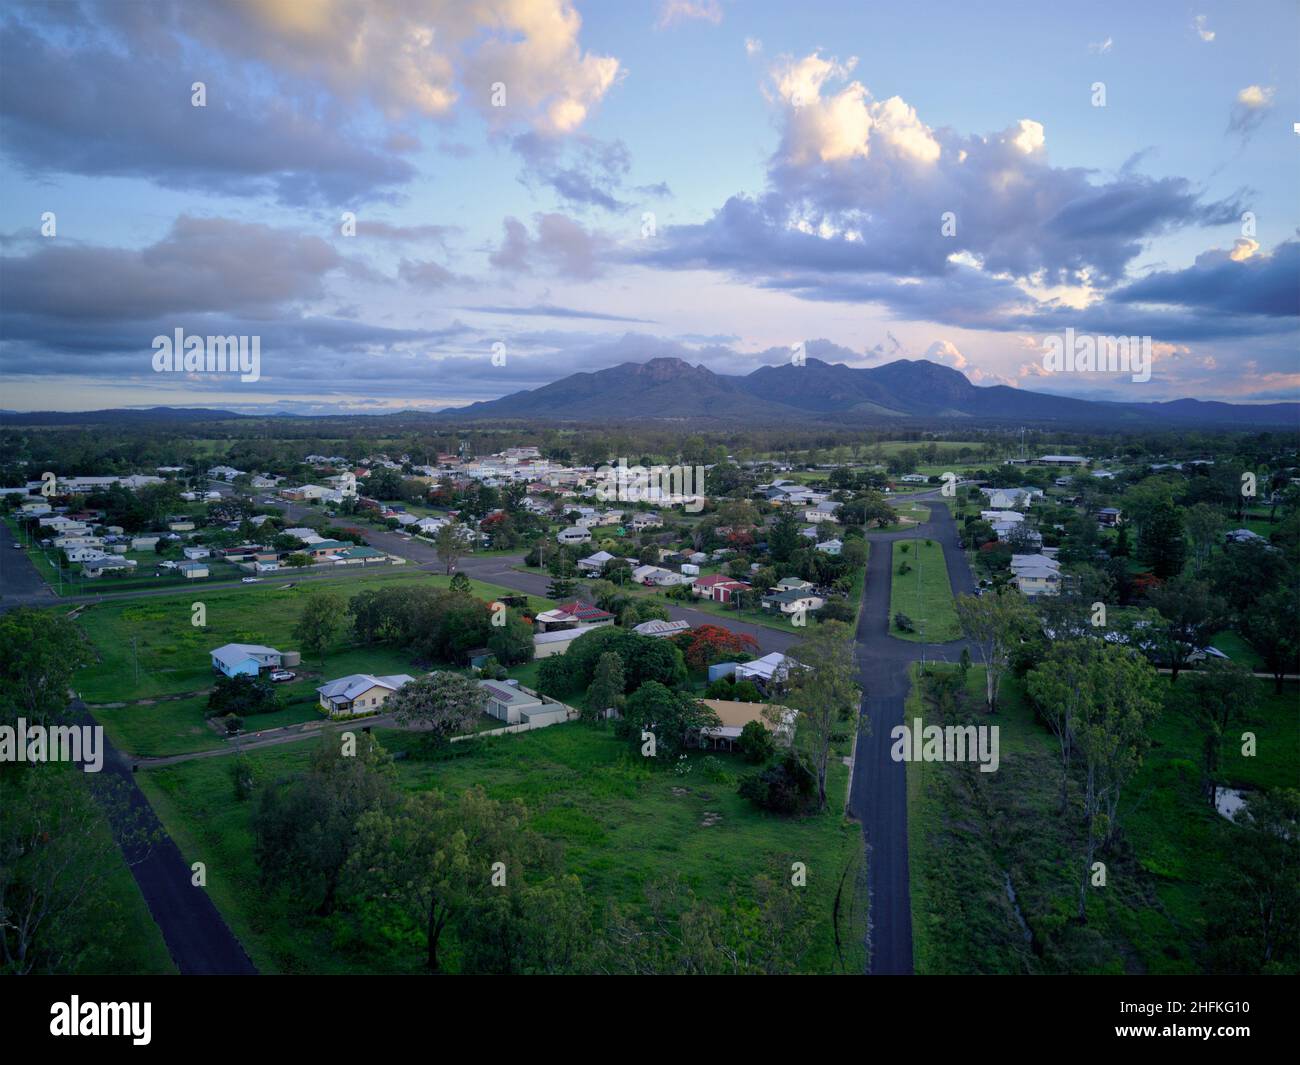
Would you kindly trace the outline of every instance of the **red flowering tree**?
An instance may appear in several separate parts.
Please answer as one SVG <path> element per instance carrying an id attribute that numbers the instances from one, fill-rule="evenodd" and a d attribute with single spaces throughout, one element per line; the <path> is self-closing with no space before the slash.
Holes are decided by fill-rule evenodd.
<path id="1" fill-rule="evenodd" d="M 676 638 L 689 667 L 693 669 L 703 669 L 714 663 L 742 653 L 756 656 L 759 649 L 757 642 L 752 636 L 734 632 L 721 626 L 706 624 L 684 633 Z"/>

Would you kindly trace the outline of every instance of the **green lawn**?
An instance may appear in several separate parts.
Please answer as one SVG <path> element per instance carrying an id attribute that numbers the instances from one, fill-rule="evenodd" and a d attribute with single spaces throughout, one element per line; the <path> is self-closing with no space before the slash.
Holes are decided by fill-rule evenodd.
<path id="1" fill-rule="evenodd" d="M 907 767 L 909 842 L 915 961 L 917 973 L 1196 973 L 1209 971 L 1204 941 L 1207 918 L 1214 916 L 1214 880 L 1230 870 L 1237 829 L 1211 809 L 1199 790 L 1200 736 L 1184 716 L 1166 710 L 1153 726 L 1151 750 L 1121 801 L 1122 836 L 1115 849 L 1100 857 L 1108 867 L 1107 887 L 1090 889 L 1087 925 L 1074 922 L 1081 855 L 1078 780 L 1071 781 L 1071 812 L 1058 815 L 1059 759 L 1054 738 L 1036 719 L 1016 678 L 1005 681 L 999 713 L 990 719 L 982 713 L 983 671 L 974 667 L 966 680 L 970 706 L 958 720 L 1000 726 L 1001 766 L 997 773 L 981 774 L 968 765 L 910 762 Z M 1262 706 L 1241 728 L 1258 736 L 1258 756 L 1245 759 L 1236 744 L 1225 745 L 1224 778 L 1236 786 L 1294 786 L 1300 775 L 1300 723 L 1294 710 L 1300 691 L 1294 683 L 1276 697 L 1270 683 L 1261 681 Z M 1009 878 L 1034 942 L 1027 943 L 1006 887 Z M 928 713 L 914 687 L 904 717 Z"/>
<path id="2" fill-rule="evenodd" d="M 96 720 L 104 726 L 115 746 L 133 755 L 144 757 L 159 757 L 218 748 L 226 745 L 223 735 L 209 726 L 205 713 L 207 700 L 206 695 L 179 699 L 167 699 L 118 707 L 95 707 L 92 711 Z M 243 733 L 249 734 L 322 718 L 312 684 L 301 679 L 289 685 L 276 686 L 285 704 L 278 711 L 244 718 Z"/>
<path id="3" fill-rule="evenodd" d="M 818 931 L 804 966 L 811 972 L 863 971 L 863 908 L 841 899 L 840 951 L 836 951 L 833 913 L 842 873 L 849 868 L 862 872 L 862 830 L 837 812 L 847 783 L 847 769 L 837 761 L 831 767 L 832 812 L 793 821 L 762 813 L 737 795 L 734 775 L 748 769 L 732 756 L 691 756 L 687 775 L 648 769 L 612 731 L 574 724 L 458 745 L 455 758 L 445 761 L 399 760 L 401 786 L 414 790 L 435 787 L 458 791 L 480 783 L 494 799 L 519 797 L 530 807 L 533 828 L 564 846 L 566 868 L 583 880 L 596 920 L 606 900 L 641 906 L 647 884 L 679 875 L 703 898 L 720 903 L 734 884 L 744 897 L 753 876 L 766 873 L 788 875 L 792 862 L 804 862 L 808 870 L 806 905 Z M 252 852 L 251 803 L 235 801 L 225 759 L 202 759 L 139 773 L 141 785 L 188 860 L 201 854 L 209 865 L 209 892 L 262 971 L 296 973 L 415 971 L 419 958 L 372 936 L 345 932 L 339 918 L 324 920 L 304 915 L 260 888 Z M 261 779 L 278 778 L 303 768 L 312 748 L 306 742 L 248 754 Z M 410 734 L 384 732 L 383 743 L 395 749 L 412 744 Z M 721 821 L 705 826 L 705 814 L 720 815 Z M 724 776 L 710 775 L 708 766 L 721 766 Z"/>
<path id="4" fill-rule="evenodd" d="M 344 585 L 301 583 L 289 589 L 271 584 L 207 591 L 199 597 L 189 594 L 104 602 L 87 606 L 77 620 L 92 643 L 97 661 L 74 675 L 74 687 L 87 702 L 97 703 L 203 692 L 214 681 L 208 652 L 228 642 L 262 643 L 285 650 L 297 649 L 292 633 L 306 599 L 318 590 L 330 590 L 346 598 L 364 588 L 416 583 L 446 588 L 448 577 L 409 571 L 357 577 Z M 326 655 L 324 669 L 314 656 L 294 670 L 313 687 L 323 680 L 355 672 L 386 673 L 409 671 L 410 657 L 392 648 L 355 646 L 346 629 Z M 488 600 L 510 592 L 506 589 L 474 582 L 474 593 Z M 206 628 L 191 625 L 192 603 L 201 601 L 206 607 Z M 534 609 L 543 608 L 548 601 L 534 597 L 530 601 Z"/>
<path id="5" fill-rule="evenodd" d="M 890 634 L 898 638 L 916 641 L 945 642 L 959 638 L 961 631 L 954 605 L 942 548 L 937 542 L 923 540 L 908 540 L 893 542 L 891 565 Z M 900 631 L 892 620 L 898 612 L 908 615 L 917 631 L 909 633 Z M 907 573 L 899 573 L 904 564 L 910 567 Z"/>

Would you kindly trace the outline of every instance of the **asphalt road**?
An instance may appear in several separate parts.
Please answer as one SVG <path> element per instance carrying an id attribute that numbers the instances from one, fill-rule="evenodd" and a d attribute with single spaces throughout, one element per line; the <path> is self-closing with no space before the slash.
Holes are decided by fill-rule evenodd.
<path id="1" fill-rule="evenodd" d="M 909 667 L 924 654 L 929 659 L 957 660 L 966 641 L 926 645 L 890 637 L 891 552 L 883 547 L 895 540 L 928 537 L 942 546 L 954 594 L 969 594 L 975 586 L 964 553 L 958 545 L 956 525 L 946 505 L 923 498 L 932 513 L 929 521 L 905 531 L 867 535 L 872 545 L 857 632 L 860 684 L 864 693 L 862 712 L 869 724 L 869 732 L 858 738 L 849 803 L 850 812 L 862 823 L 868 851 L 868 880 L 870 896 L 870 973 L 875 974 L 911 974 L 913 958 L 907 828 L 906 765 L 890 758 L 890 730 L 903 722 L 904 704 L 910 686 Z"/>
<path id="2" fill-rule="evenodd" d="M 113 746 L 104 733 L 104 772 L 120 780 L 127 810 L 111 807 L 107 810 L 118 843 L 172 957 L 181 975 L 253 975 L 257 970 L 203 888 L 192 885 L 192 869 L 162 825 L 134 778 L 129 760 Z M 80 724 L 95 724 L 84 703 L 75 699 L 70 708 Z M 142 829 L 151 842 L 141 842 L 133 830 Z M 124 839 L 122 826 L 131 826 Z"/>

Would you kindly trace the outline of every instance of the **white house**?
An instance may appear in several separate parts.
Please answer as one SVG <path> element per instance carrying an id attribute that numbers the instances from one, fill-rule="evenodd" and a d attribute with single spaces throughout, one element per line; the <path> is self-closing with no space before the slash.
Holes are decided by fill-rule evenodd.
<path id="1" fill-rule="evenodd" d="M 605 565 L 614 560 L 615 556 L 603 550 L 578 561 L 577 566 L 579 570 L 586 574 L 599 576 L 603 572 Z"/>
<path id="2" fill-rule="evenodd" d="M 592 535 L 588 529 L 576 526 L 570 526 L 557 533 L 557 541 L 564 545 L 589 543 Z"/>
<path id="3" fill-rule="evenodd" d="M 743 680 L 753 681 L 762 689 L 773 683 L 781 683 L 788 675 L 789 669 L 798 664 L 780 652 L 774 652 L 753 661 L 737 664 L 733 675 L 737 683 Z"/>
<path id="4" fill-rule="evenodd" d="M 1026 596 L 1055 595 L 1059 593 L 1061 579 L 1059 562 L 1042 554 L 1012 556 L 1011 570 L 1018 589 Z"/>
<path id="5" fill-rule="evenodd" d="M 659 514 L 652 512 L 647 512 L 643 513 L 639 513 L 633 517 L 631 524 L 633 529 L 638 531 L 650 528 L 662 527 L 663 523 L 662 519 Z"/>
<path id="6" fill-rule="evenodd" d="M 690 623 L 684 620 L 666 621 L 658 619 L 654 619 L 640 624 L 633 627 L 633 631 L 643 636 L 658 638 L 670 637 L 682 632 L 688 631 L 691 627 Z"/>
<path id="7" fill-rule="evenodd" d="M 209 548 L 202 546 L 190 546 L 182 548 L 182 553 L 185 559 L 192 561 L 209 558 L 211 553 Z"/>
<path id="8" fill-rule="evenodd" d="M 815 508 L 804 511 L 804 519 L 815 524 L 826 522 L 834 522 L 838 520 L 836 513 L 841 507 L 841 503 L 833 501 L 820 502 Z"/>
<path id="9" fill-rule="evenodd" d="M 839 556 L 843 548 L 843 542 L 838 539 L 831 539 L 817 544 L 815 549 L 833 556 Z"/>

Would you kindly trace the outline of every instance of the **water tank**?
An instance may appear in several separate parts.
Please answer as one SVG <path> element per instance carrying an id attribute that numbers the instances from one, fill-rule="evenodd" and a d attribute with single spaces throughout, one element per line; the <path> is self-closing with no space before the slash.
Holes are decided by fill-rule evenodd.
<path id="1" fill-rule="evenodd" d="M 301 661 L 301 656 L 300 652 L 294 651 L 287 651 L 282 653 L 282 664 L 286 667 L 295 667 L 300 665 Z"/>

